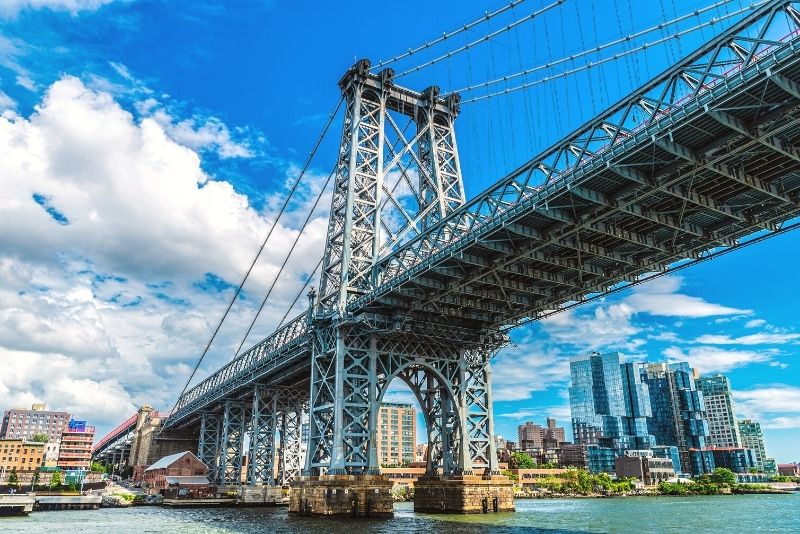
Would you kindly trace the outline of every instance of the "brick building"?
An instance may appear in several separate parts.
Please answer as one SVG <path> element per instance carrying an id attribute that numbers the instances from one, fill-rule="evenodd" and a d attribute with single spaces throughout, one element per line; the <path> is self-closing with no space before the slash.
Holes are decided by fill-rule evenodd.
<path id="1" fill-rule="evenodd" d="M 529 421 L 518 427 L 518 445 L 523 450 L 527 450 L 547 448 L 554 448 L 566 441 L 564 427 L 556 427 L 556 420 L 553 418 L 547 418 L 547 427 L 542 426 Z"/>
<path id="2" fill-rule="evenodd" d="M 183 477 L 207 477 L 207 467 L 194 454 L 189 451 L 179 452 L 162 458 L 146 469 L 144 470 L 143 481 L 151 492 L 165 493 L 170 484 L 168 481 L 168 477 L 172 478 L 177 477 L 179 482 Z"/>
<path id="3" fill-rule="evenodd" d="M 7 481 L 11 471 L 15 470 L 19 473 L 37 470 L 44 463 L 45 445 L 39 442 L 33 442 L 21 439 L 14 439 L 0 438 L 0 472 L 5 474 L 3 482 Z"/>

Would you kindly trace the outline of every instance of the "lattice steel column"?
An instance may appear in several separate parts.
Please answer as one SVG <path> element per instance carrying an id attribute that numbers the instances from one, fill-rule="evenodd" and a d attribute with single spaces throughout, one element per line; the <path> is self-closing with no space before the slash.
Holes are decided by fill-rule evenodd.
<path id="1" fill-rule="evenodd" d="M 312 375 L 310 421 L 310 436 L 306 467 L 312 473 L 319 473 L 329 467 L 331 474 L 360 474 L 378 466 L 370 465 L 369 439 L 370 405 L 370 390 L 375 388 L 375 381 L 370 379 L 370 359 L 375 353 L 375 343 L 371 335 L 354 327 L 340 327 L 334 330 L 324 330 L 315 348 L 315 356 L 312 360 Z"/>
<path id="2" fill-rule="evenodd" d="M 274 469 L 275 447 L 275 436 L 277 424 L 277 397 L 261 386 L 256 386 L 254 393 L 250 426 L 250 438 L 248 456 L 248 471 L 247 480 L 249 485 L 257 485 L 262 484 L 275 485 Z"/>
<path id="3" fill-rule="evenodd" d="M 223 415 L 220 463 L 217 475 L 217 484 L 222 485 L 241 485 L 241 470 L 243 446 L 247 415 L 244 403 L 231 401 L 226 401 Z"/>
<path id="4" fill-rule="evenodd" d="M 380 246 L 380 221 L 379 204 L 383 182 L 383 162 L 385 90 L 364 87 L 369 73 L 369 61 L 361 61 L 339 81 L 347 102 L 327 235 L 326 248 L 320 284 L 321 308 L 327 311 L 342 311 L 354 292 L 363 292 L 370 289 L 373 264 Z"/>
<path id="5" fill-rule="evenodd" d="M 221 438 L 221 418 L 218 414 L 202 413 L 197 457 L 207 466 L 209 479 L 212 481 L 217 481 L 217 474 L 220 442 Z"/>
<path id="6" fill-rule="evenodd" d="M 301 430 L 303 410 L 303 401 L 287 399 L 284 403 L 279 422 L 280 441 L 278 482 L 282 485 L 286 485 L 301 475 L 301 465 L 300 461 L 301 451 Z"/>
<path id="7" fill-rule="evenodd" d="M 422 201 L 420 212 L 427 212 L 422 219 L 422 229 L 429 228 L 465 203 L 465 197 L 454 128 L 454 121 L 459 111 L 460 95 L 452 94 L 446 100 L 449 112 L 443 112 L 435 106 L 439 93 L 438 87 L 430 87 L 422 93 L 429 105 L 419 114 L 417 126 L 418 131 L 426 131 L 419 144 L 420 174 L 420 195 Z"/>
<path id="8" fill-rule="evenodd" d="M 498 474 L 496 450 L 493 427 L 491 374 L 489 357 L 484 357 L 482 361 L 471 364 L 465 362 L 465 409 L 466 431 L 469 441 L 469 453 L 471 468 L 478 467 L 486 467 L 486 474 Z"/>

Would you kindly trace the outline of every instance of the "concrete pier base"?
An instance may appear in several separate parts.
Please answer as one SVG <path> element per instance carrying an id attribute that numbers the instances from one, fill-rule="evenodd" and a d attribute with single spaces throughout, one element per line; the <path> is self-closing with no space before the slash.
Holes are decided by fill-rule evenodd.
<path id="1" fill-rule="evenodd" d="M 313 516 L 385 517 L 393 517 L 392 483 L 385 475 L 326 475 L 317 477 L 303 477 L 299 480 L 292 482 L 289 509 L 290 513 Z"/>
<path id="2" fill-rule="evenodd" d="M 415 484 L 414 497 L 414 510 L 419 512 L 464 514 L 479 513 L 509 512 L 515 510 L 513 496 L 513 483 L 508 477 L 497 475 L 484 477 L 469 475 L 444 477 L 427 475 L 418 479 Z"/>
<path id="3" fill-rule="evenodd" d="M 270 506 L 285 505 L 289 503 L 285 496 L 283 488 L 280 486 L 260 485 L 262 486 L 242 486 L 239 498 L 238 504 L 242 506 Z"/>

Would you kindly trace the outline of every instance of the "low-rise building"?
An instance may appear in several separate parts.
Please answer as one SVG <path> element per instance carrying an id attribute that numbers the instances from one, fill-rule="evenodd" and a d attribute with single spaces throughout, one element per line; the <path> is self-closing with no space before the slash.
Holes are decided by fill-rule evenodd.
<path id="1" fill-rule="evenodd" d="M 150 492 L 156 492 L 164 494 L 168 487 L 167 477 L 207 477 L 207 467 L 202 461 L 189 451 L 185 451 L 162 458 L 143 471 L 143 481 Z"/>
<path id="2" fill-rule="evenodd" d="M 586 445 L 567 443 L 562 443 L 557 450 L 557 457 L 559 466 L 564 467 L 574 467 L 584 469 L 588 467 L 588 457 Z"/>
<path id="3" fill-rule="evenodd" d="M 756 467 L 756 461 L 754 452 L 750 449 L 739 447 L 711 447 L 700 449 L 689 449 L 690 459 L 693 465 L 692 470 L 693 474 L 702 473 L 711 473 L 717 468 L 726 468 L 736 473 L 748 473 L 750 469 Z"/>
<path id="4" fill-rule="evenodd" d="M 9 475 L 12 470 L 16 470 L 17 473 L 32 471 L 36 471 L 44 464 L 45 447 L 44 443 L 27 441 L 22 439 L 10 439 L 4 438 L 0 440 L 0 472 L 5 474 L 4 482 L 7 481 Z"/>
<path id="5" fill-rule="evenodd" d="M 202 498 L 213 496 L 213 491 L 207 476 L 165 476 L 166 487 L 163 493 L 165 497 L 173 499 Z"/>
<path id="6" fill-rule="evenodd" d="M 629 455 L 618 457 L 615 462 L 616 476 L 619 478 L 626 478 L 633 477 L 640 481 L 647 486 L 656 485 L 660 482 L 675 477 L 675 472 L 671 458 L 666 458 L 654 457 L 651 451 L 646 451 L 650 454 L 643 454 Z"/>
<path id="7" fill-rule="evenodd" d="M 651 448 L 654 457 L 659 458 L 667 458 L 671 460 L 673 468 L 676 474 L 681 474 L 681 465 L 679 449 L 675 446 L 663 445 L 656 445 Z"/>
<path id="8" fill-rule="evenodd" d="M 800 464 L 796 463 L 789 463 L 787 464 L 778 464 L 777 467 L 778 474 L 784 476 L 796 477 L 800 477 Z"/>

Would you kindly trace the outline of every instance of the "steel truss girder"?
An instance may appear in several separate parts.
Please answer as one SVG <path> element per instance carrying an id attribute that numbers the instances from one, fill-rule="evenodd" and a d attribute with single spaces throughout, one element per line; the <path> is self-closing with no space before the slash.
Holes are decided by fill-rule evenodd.
<path id="1" fill-rule="evenodd" d="M 617 162 L 625 155 L 650 142 L 654 133 L 672 126 L 707 103 L 720 99 L 793 57 L 799 40 L 795 37 L 775 48 L 774 43 L 758 40 L 730 45 L 740 36 L 748 36 L 754 31 L 760 32 L 772 24 L 778 14 L 791 8 L 787 3 L 775 0 L 768 2 L 725 32 L 642 88 L 511 174 L 492 189 L 471 201 L 429 231 L 408 243 L 379 262 L 376 291 L 351 303 L 352 310 L 365 305 L 390 279 L 394 285 L 398 277 L 410 272 L 433 256 L 455 247 L 456 243 L 439 244 L 447 226 L 465 228 L 464 235 L 477 235 L 480 228 L 506 218 L 502 213 L 522 209 L 522 205 L 545 206 L 546 202 L 529 202 L 533 198 L 545 199 L 569 183 L 574 184 L 590 174 Z M 602 127 L 608 124 L 620 125 L 609 145 L 607 131 Z M 729 57 L 739 45 L 749 51 L 742 57 Z M 545 187 L 537 190 L 532 185 L 539 175 L 545 180 Z M 764 46 L 773 48 L 772 54 L 763 54 Z M 642 113 L 645 127 L 639 128 Z M 693 73 L 690 79 L 683 75 L 688 72 Z M 790 17 L 791 25 L 798 22 Z M 758 55 L 752 54 L 756 49 L 760 50 Z"/>

